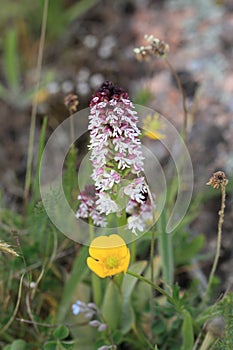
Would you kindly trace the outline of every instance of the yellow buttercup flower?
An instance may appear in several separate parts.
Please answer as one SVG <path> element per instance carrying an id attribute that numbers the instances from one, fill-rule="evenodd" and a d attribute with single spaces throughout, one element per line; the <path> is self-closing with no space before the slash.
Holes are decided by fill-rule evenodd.
<path id="1" fill-rule="evenodd" d="M 163 124 L 162 123 L 159 119 L 159 116 L 156 112 L 153 116 L 149 114 L 149 115 L 146 116 L 143 123 L 143 127 L 145 130 L 143 131 L 143 135 L 155 140 L 158 139 L 164 139 L 165 137 L 165 135 L 158 130 L 163 128 Z"/>
<path id="2" fill-rule="evenodd" d="M 115 234 L 108 236 L 100 236 L 94 239 L 91 243 L 89 250 L 90 257 L 87 258 L 87 264 L 90 269 L 100 277 L 104 278 L 108 276 L 112 276 L 118 274 L 122 272 L 126 273 L 129 264 L 130 258 L 130 252 L 125 243 L 123 239 L 117 234 Z"/>

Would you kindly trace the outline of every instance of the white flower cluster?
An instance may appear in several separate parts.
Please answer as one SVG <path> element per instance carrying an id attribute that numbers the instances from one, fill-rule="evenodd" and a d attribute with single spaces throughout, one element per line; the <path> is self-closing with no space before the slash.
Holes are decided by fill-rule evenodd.
<path id="1" fill-rule="evenodd" d="M 147 199 L 148 194 L 144 176 L 142 175 L 144 170 L 144 158 L 142 153 L 140 137 L 141 133 L 140 129 L 137 127 L 138 117 L 133 105 L 129 99 L 128 95 L 121 88 L 115 87 L 111 82 L 105 82 L 91 100 L 89 120 L 90 140 L 89 148 L 91 151 L 90 159 L 93 166 L 92 178 L 95 184 L 95 198 L 88 198 L 81 192 L 79 199 L 82 201 L 76 216 L 86 218 L 90 216 L 95 224 L 102 227 L 106 226 L 106 221 L 103 217 L 113 213 L 121 214 L 122 204 L 126 205 L 126 212 L 130 215 L 128 218 L 128 227 L 135 235 L 138 231 L 143 232 L 145 228 L 145 220 L 152 220 L 152 208 Z"/>
<path id="2" fill-rule="evenodd" d="M 106 191 L 112 188 L 115 182 L 117 185 L 121 180 L 121 175 L 123 170 L 127 169 L 133 174 L 139 175 L 143 170 L 143 157 L 141 149 L 141 143 L 139 138 L 140 132 L 136 125 L 138 120 L 137 115 L 130 100 L 126 99 L 112 99 L 109 101 L 101 101 L 101 97 L 94 97 L 92 101 L 93 106 L 91 109 L 89 118 L 90 142 L 89 148 L 91 151 L 91 159 L 94 169 L 92 177 L 95 182 L 96 188 L 101 191 Z"/>

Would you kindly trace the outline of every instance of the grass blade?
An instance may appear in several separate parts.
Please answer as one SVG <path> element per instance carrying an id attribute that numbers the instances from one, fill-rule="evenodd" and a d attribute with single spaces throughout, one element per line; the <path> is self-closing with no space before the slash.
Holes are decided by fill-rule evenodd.
<path id="1" fill-rule="evenodd" d="M 86 263 L 86 259 L 88 255 L 88 247 L 84 246 L 79 250 L 79 251 L 75 261 L 74 262 L 72 270 L 70 277 L 65 286 L 60 304 L 60 307 L 58 311 L 58 320 L 59 322 L 63 322 L 70 308 L 72 297 L 79 283 L 85 275 L 87 273 L 88 269 Z"/>

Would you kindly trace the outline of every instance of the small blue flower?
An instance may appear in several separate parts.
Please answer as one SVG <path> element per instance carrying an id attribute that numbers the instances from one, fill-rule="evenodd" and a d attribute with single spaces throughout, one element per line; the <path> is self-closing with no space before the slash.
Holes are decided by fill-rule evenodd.
<path id="1" fill-rule="evenodd" d="M 72 305 L 72 311 L 74 315 L 77 315 L 83 311 L 81 305 L 82 305 L 81 301 L 78 300 L 75 304 Z"/>
<path id="2" fill-rule="evenodd" d="M 72 311 L 74 315 L 78 315 L 82 313 L 84 313 L 85 318 L 90 319 L 97 313 L 97 306 L 93 303 L 91 303 L 87 304 L 79 300 L 77 300 L 75 304 L 72 305 Z"/>

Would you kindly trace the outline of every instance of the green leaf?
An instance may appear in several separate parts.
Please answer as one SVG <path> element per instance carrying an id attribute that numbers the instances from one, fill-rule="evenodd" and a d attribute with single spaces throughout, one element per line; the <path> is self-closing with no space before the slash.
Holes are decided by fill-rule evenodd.
<path id="1" fill-rule="evenodd" d="M 93 166 L 90 160 L 89 161 L 89 156 L 86 156 L 82 161 L 81 165 L 78 172 L 78 185 L 81 192 L 85 187 L 87 185 L 94 184 L 93 180 L 91 179 L 91 175 L 93 171 Z M 77 179 L 77 174 L 76 177 Z"/>
<path id="2" fill-rule="evenodd" d="M 164 321 L 159 319 L 160 320 L 156 321 L 153 325 L 153 330 L 155 335 L 156 334 L 157 337 L 160 334 L 164 334 L 166 331 L 166 327 L 164 323 Z"/>
<path id="3" fill-rule="evenodd" d="M 91 276 L 92 286 L 93 300 L 96 305 L 96 306 L 100 307 L 100 306 L 102 302 L 103 293 L 102 292 L 102 284 L 103 280 L 98 276 L 94 273 L 93 272 Z"/>
<path id="4" fill-rule="evenodd" d="M 57 350 L 57 341 L 50 341 L 45 344 L 44 345 L 43 349 L 46 350 Z"/>
<path id="5" fill-rule="evenodd" d="M 61 343 L 63 349 L 72 350 L 74 347 L 74 342 L 72 341 L 67 342 L 63 341 Z"/>
<path id="6" fill-rule="evenodd" d="M 17 31 L 14 29 L 16 28 L 12 28 L 7 31 L 5 38 L 4 47 L 4 58 L 5 72 L 8 84 L 10 88 L 14 90 L 18 90 L 19 88 L 19 66 L 18 62 L 17 41 Z"/>
<path id="7" fill-rule="evenodd" d="M 65 195 L 68 201 L 72 206 L 74 201 L 74 197 L 73 192 L 76 187 L 77 189 L 78 181 L 76 171 L 77 153 L 77 149 L 72 144 L 70 151 L 69 151 L 65 161 L 65 171 L 63 179 L 63 186 Z M 87 174 L 85 174 L 83 178 L 87 179 Z M 75 197 L 75 202 L 77 202 L 76 198 Z"/>
<path id="8" fill-rule="evenodd" d="M 72 21 L 76 19 L 82 15 L 86 12 L 92 7 L 96 4 L 97 4 L 98 0 L 81 0 L 79 1 L 74 3 L 74 5 L 69 8 L 66 12 L 65 14 L 69 21 Z"/>
<path id="9" fill-rule="evenodd" d="M 43 348 L 43 350 L 63 350 L 67 349 L 68 350 L 72 350 L 73 348 L 73 344 L 75 343 L 68 342 L 70 343 L 66 342 L 61 342 L 58 340 L 56 341 L 50 341 L 45 344 Z"/>
<path id="10" fill-rule="evenodd" d="M 143 89 L 139 90 L 139 91 L 136 96 L 134 100 L 134 104 L 135 103 L 139 105 L 147 105 L 153 97 L 153 95 L 151 91 L 151 90 L 144 88 L 146 89 Z"/>
<path id="11" fill-rule="evenodd" d="M 161 256 L 162 276 L 162 278 L 165 284 L 165 289 L 168 289 L 167 285 L 172 287 L 174 276 L 174 260 L 173 235 L 171 234 L 167 234 L 166 230 L 167 220 L 167 216 L 168 212 L 164 210 L 163 210 L 157 222 L 158 231 L 160 232 L 158 239 L 159 252 Z"/>
<path id="12" fill-rule="evenodd" d="M 109 283 L 106 289 L 102 306 L 102 312 L 103 316 L 111 330 L 116 330 L 119 325 L 120 319 L 121 318 L 122 302 L 120 295 L 119 289 L 113 280 L 109 280 Z"/>
<path id="13" fill-rule="evenodd" d="M 136 295 L 137 303 L 137 309 L 139 313 L 143 309 L 144 309 L 147 304 L 150 297 L 151 297 L 152 289 L 150 285 L 141 281 L 140 281 L 137 286 L 137 291 Z M 154 270 L 154 281 L 157 281 L 160 275 L 161 271 L 161 260 L 160 256 L 155 256 L 153 260 Z M 151 278 L 151 265 L 149 264 L 144 273 L 144 277 L 148 279 L 149 281 Z"/>
<path id="14" fill-rule="evenodd" d="M 62 325 L 57 328 L 56 329 L 53 333 L 54 337 L 61 340 L 66 338 L 69 334 L 69 330 L 66 326 Z"/>
<path id="15" fill-rule="evenodd" d="M 88 254 L 88 247 L 84 246 L 79 250 L 79 251 L 75 261 L 73 265 L 72 271 L 70 277 L 65 286 L 63 294 L 61 299 L 60 306 L 58 313 L 58 321 L 62 323 L 70 309 L 70 307 L 72 297 L 76 290 L 78 285 L 88 270 L 87 266 L 86 261 Z"/>
<path id="16" fill-rule="evenodd" d="M 136 284 L 139 281 L 133 276 L 125 274 L 122 285 L 122 291 L 123 299 L 124 301 L 128 301 Z M 130 268 L 131 271 L 137 273 L 137 274 L 141 274 L 146 267 L 147 263 L 147 261 L 140 261 L 131 265 Z"/>
<path id="17" fill-rule="evenodd" d="M 122 311 L 122 316 L 121 329 L 123 334 L 124 334 L 128 333 L 131 328 L 132 328 L 136 321 L 135 311 L 134 310 L 130 302 L 127 305 L 125 302 Z"/>
<path id="18" fill-rule="evenodd" d="M 122 314 L 121 329 L 123 334 L 126 334 L 131 328 L 134 325 L 135 321 L 135 313 L 132 306 L 130 302 L 131 295 L 134 289 L 136 284 L 139 281 L 134 277 L 129 275 L 125 275 L 124 278 L 122 285 L 122 295 L 123 299 L 122 310 Z M 130 266 L 130 270 L 138 274 L 141 274 L 145 268 L 148 262 L 144 261 L 139 261 Z"/>
<path id="19" fill-rule="evenodd" d="M 112 333 L 113 343 L 116 345 L 120 345 L 120 344 L 123 340 L 123 335 L 121 331 L 117 330 L 113 332 Z"/>
<path id="20" fill-rule="evenodd" d="M 182 332 L 183 342 L 182 349 L 180 350 L 192 350 L 194 343 L 193 325 L 192 318 L 190 314 L 186 309 L 184 312 L 184 318 L 182 326 Z"/>
<path id="21" fill-rule="evenodd" d="M 174 300 L 176 301 L 180 301 L 179 300 L 180 286 L 179 288 L 178 284 L 175 284 L 173 287 L 172 295 Z"/>
<path id="22" fill-rule="evenodd" d="M 200 251 L 204 245 L 205 239 L 204 235 L 200 235 L 190 240 L 190 239 L 187 233 L 185 233 L 181 240 L 178 242 L 177 240 L 177 245 L 175 245 L 174 256 L 176 263 L 176 265 L 181 265 L 186 264 L 191 261 L 191 259 L 197 255 Z"/>
<path id="23" fill-rule="evenodd" d="M 27 348 L 27 344 L 24 340 L 18 339 L 19 340 L 15 340 L 12 344 L 10 348 L 12 350 L 26 350 Z"/>

